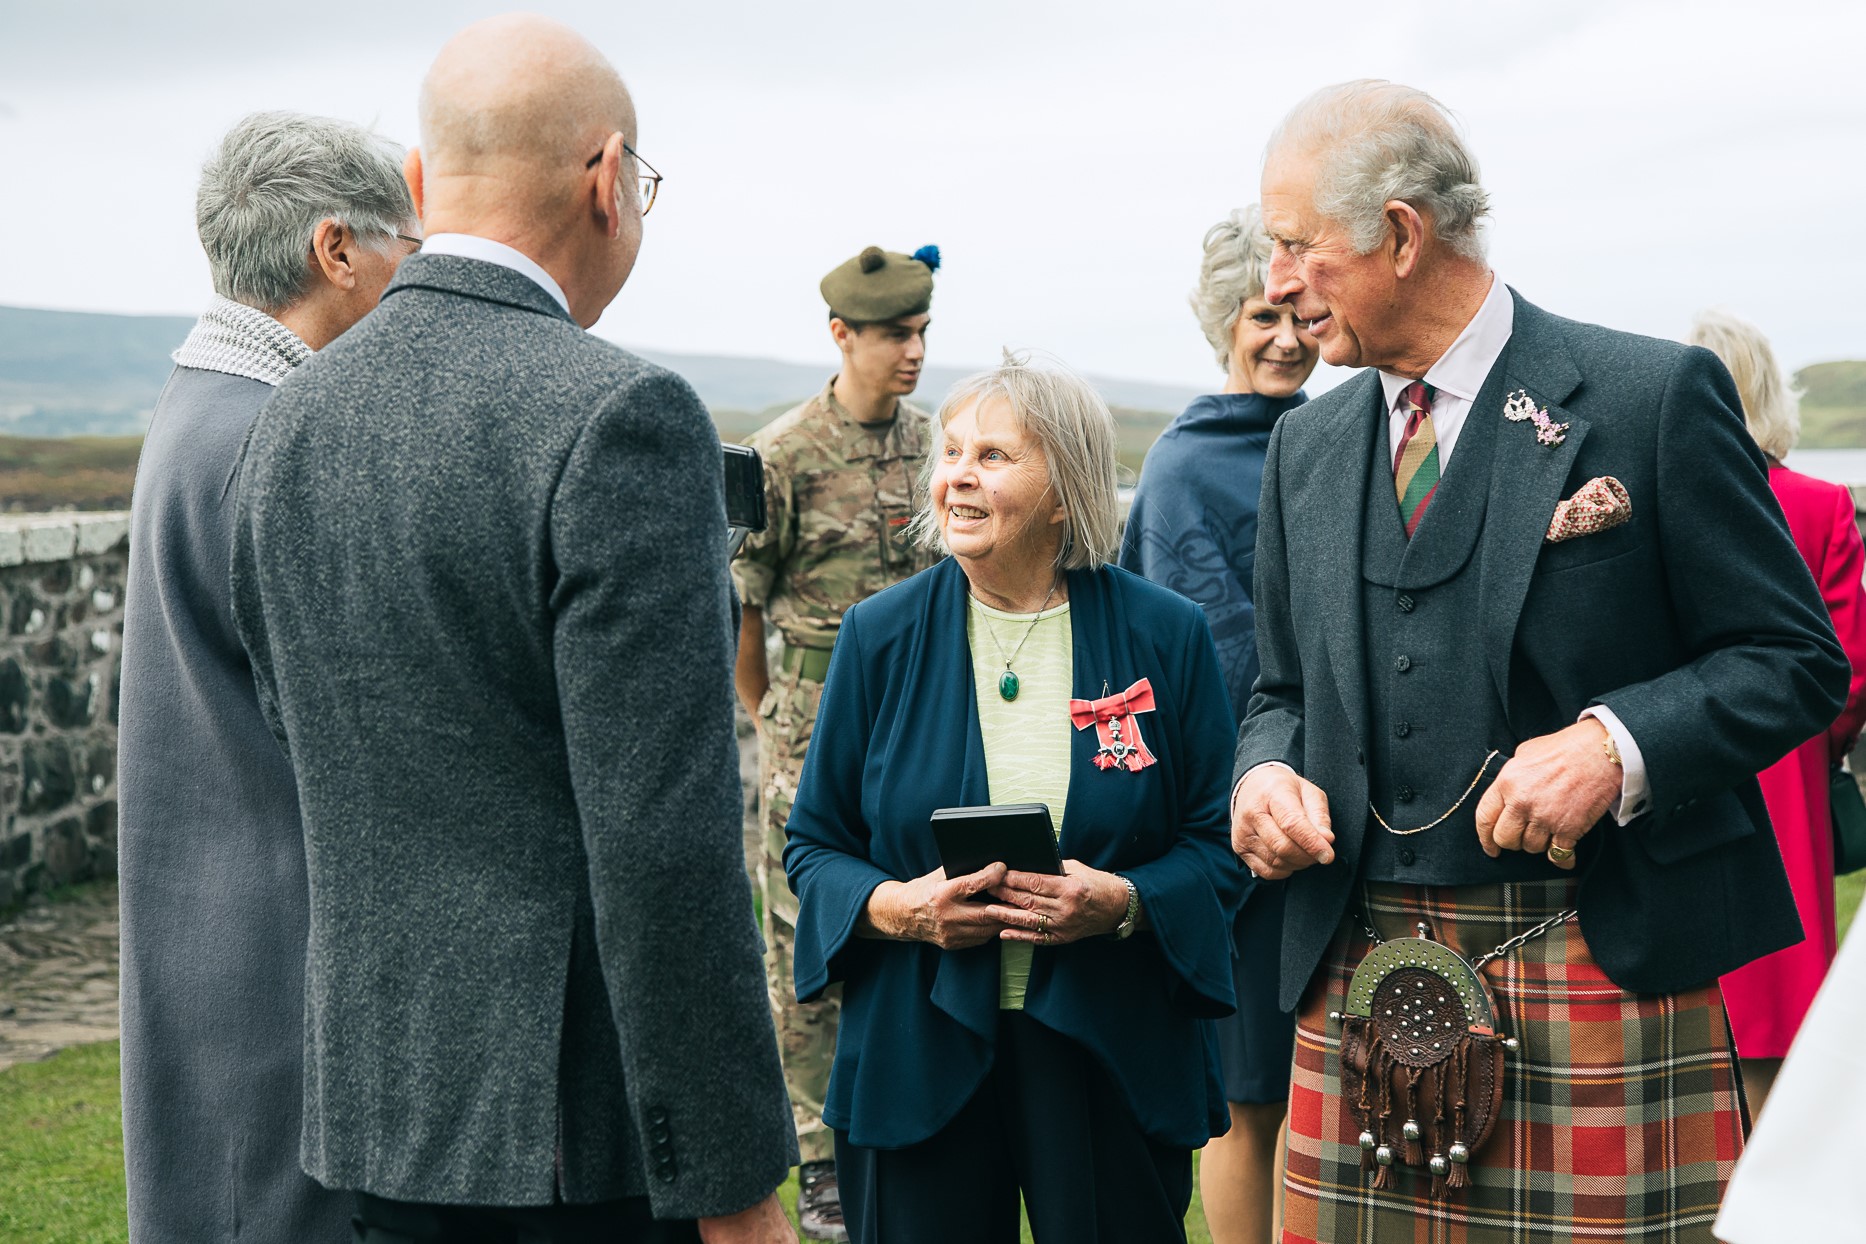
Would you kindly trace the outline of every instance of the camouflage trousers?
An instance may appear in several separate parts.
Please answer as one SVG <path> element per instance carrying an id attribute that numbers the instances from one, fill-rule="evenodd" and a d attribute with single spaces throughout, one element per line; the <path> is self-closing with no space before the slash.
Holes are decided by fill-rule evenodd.
<path id="1" fill-rule="evenodd" d="M 783 865 L 787 823 L 821 696 L 822 684 L 775 670 L 771 686 L 759 707 L 760 805 L 763 838 L 757 858 L 750 862 L 761 899 L 767 985 L 803 1162 L 834 1161 L 833 1135 L 820 1118 L 829 1083 L 840 1004 L 840 985 L 832 985 L 818 1002 L 798 1002 L 792 972 L 798 902 L 788 885 Z"/>

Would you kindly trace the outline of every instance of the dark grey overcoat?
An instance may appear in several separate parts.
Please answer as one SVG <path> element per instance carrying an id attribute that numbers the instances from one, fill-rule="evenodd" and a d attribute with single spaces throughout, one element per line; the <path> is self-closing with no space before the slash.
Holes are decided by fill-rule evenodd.
<path id="1" fill-rule="evenodd" d="M 302 999 L 308 899 L 302 836 L 292 772 L 262 714 L 229 606 L 228 563 L 232 516 L 231 483 L 244 436 L 273 386 L 241 376 L 180 366 L 159 399 L 140 459 L 134 493 L 119 713 L 122 1083 L 129 1220 L 133 1244 L 195 1244 L 243 1239 L 335 1242 L 349 1238 L 350 1195 L 325 1190 L 301 1172 L 298 1156 L 302 1086 Z"/>
<path id="2" fill-rule="evenodd" d="M 292 754 L 303 812 L 311 897 L 303 1164 L 322 1183 L 410 1201 L 531 1205 L 647 1194 L 659 1218 L 736 1212 L 774 1189 L 796 1157 L 743 860 L 730 670 L 733 650 L 719 440 L 705 409 L 684 380 L 581 331 L 534 282 L 504 268 L 460 257 L 416 255 L 403 266 L 375 312 L 296 371 L 257 420 L 238 479 L 232 579 L 235 612 L 272 725 Z"/>

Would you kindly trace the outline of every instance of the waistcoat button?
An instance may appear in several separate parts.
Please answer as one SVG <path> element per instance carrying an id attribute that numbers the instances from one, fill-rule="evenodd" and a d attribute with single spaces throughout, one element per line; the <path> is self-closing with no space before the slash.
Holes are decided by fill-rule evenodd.
<path id="1" fill-rule="evenodd" d="M 1396 792 L 1396 797 L 1400 803 L 1410 803 L 1415 797 L 1415 791 L 1409 785 L 1401 785 Z"/>
<path id="2" fill-rule="evenodd" d="M 1414 851 L 1409 847 L 1400 847 L 1397 853 L 1397 858 L 1402 865 L 1410 866 L 1414 863 L 1416 857 Z"/>
<path id="3" fill-rule="evenodd" d="M 1395 664 L 1396 669 L 1402 673 L 1407 671 L 1411 668 L 1412 663 L 1409 657 L 1403 654 L 1397 657 Z"/>
<path id="4" fill-rule="evenodd" d="M 1404 613 L 1411 613 L 1416 605 L 1413 599 L 1410 595 L 1402 594 L 1398 596 L 1396 603 L 1400 611 Z"/>
<path id="5" fill-rule="evenodd" d="M 1408 737 L 1411 731 L 1411 727 L 1408 722 L 1402 721 L 1395 725 L 1395 733 L 1397 737 L 1402 738 Z"/>

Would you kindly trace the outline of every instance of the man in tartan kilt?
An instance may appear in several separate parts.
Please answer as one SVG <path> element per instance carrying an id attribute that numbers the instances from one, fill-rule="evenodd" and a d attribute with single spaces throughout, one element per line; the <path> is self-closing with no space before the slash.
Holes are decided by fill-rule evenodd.
<path id="1" fill-rule="evenodd" d="M 1284 1186 L 1285 1241 L 1711 1240 L 1711 1222 L 1744 1139 L 1745 1112 L 1716 977 L 1802 935 L 1754 774 L 1832 721 L 1847 688 L 1848 665 L 1774 501 L 1726 371 L 1710 353 L 1557 318 L 1508 289 L 1487 265 L 1479 223 L 1489 210 L 1475 162 L 1446 110 L 1423 92 L 1381 81 L 1326 88 L 1297 107 L 1271 140 L 1260 197 L 1274 252 L 1265 296 L 1307 320 L 1328 363 L 1367 370 L 1278 422 L 1265 465 L 1255 574 L 1261 675 L 1239 737 L 1233 847 L 1257 877 L 1289 879 L 1281 999 L 1299 1012 Z"/>

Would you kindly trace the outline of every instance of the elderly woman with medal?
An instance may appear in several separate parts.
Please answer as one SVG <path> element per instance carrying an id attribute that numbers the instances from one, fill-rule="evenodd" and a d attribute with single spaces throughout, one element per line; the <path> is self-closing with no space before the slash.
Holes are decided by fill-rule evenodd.
<path id="1" fill-rule="evenodd" d="M 922 538 L 951 556 L 845 614 L 790 826 L 784 866 L 800 901 L 794 975 L 801 998 L 843 982 L 843 1019 L 824 1117 L 835 1130 L 843 1204 L 852 1239 L 906 1244 L 955 1238 L 1016 1241 L 1020 1195 L 1038 1241 L 1179 1240 L 1192 1189 L 1191 1152 L 1228 1123 L 1211 1021 L 1234 1008 L 1229 928 L 1246 880 L 1227 842 L 1231 718 L 1210 631 L 1195 604 L 1110 565 L 1117 548 L 1115 429 L 1104 402 L 1075 376 L 1008 358 L 1003 366 L 962 383 L 941 409 L 928 468 L 928 508 L 917 521 Z M 982 816 L 986 862 L 949 876 L 936 819 Z M 1011 805 L 1019 805 L 1055 869 L 1012 869 Z M 1002 824 L 1004 856 L 989 854 Z"/>

